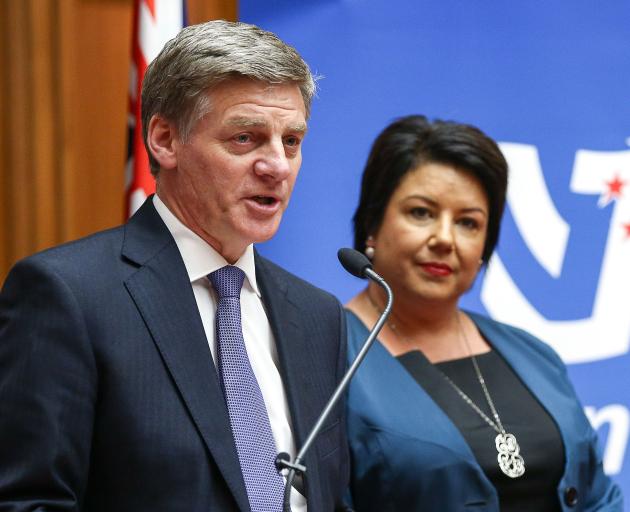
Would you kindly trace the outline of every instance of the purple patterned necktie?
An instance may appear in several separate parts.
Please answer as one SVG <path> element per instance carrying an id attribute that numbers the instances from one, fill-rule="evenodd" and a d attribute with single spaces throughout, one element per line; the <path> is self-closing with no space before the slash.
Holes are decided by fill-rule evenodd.
<path id="1" fill-rule="evenodd" d="M 217 356 L 220 379 L 228 409 L 231 427 L 250 505 L 252 512 L 281 512 L 283 504 L 284 482 L 282 477 L 276 472 L 275 463 L 277 452 L 263 396 L 249 361 L 242 332 L 240 298 L 240 294 L 245 275 L 240 268 L 233 266 L 225 266 L 207 275 L 219 297 L 216 314 Z"/>

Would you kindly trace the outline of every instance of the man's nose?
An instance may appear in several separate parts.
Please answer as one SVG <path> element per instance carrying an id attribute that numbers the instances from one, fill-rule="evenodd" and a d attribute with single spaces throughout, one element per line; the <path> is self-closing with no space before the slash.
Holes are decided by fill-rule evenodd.
<path id="1" fill-rule="evenodd" d="M 282 141 L 271 141 L 265 146 L 259 159 L 255 162 L 254 169 L 257 174 L 261 176 L 268 176 L 276 180 L 280 181 L 287 178 L 290 174 L 292 170 L 290 164 L 289 159 L 286 154 L 284 145 Z"/>

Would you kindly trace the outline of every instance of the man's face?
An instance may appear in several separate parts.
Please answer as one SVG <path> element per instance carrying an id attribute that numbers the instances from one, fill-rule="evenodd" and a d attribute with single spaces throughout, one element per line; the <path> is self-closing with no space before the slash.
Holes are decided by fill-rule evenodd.
<path id="1" fill-rule="evenodd" d="M 289 84 L 272 84 L 246 79 L 235 79 L 224 82 L 207 93 L 211 110 L 194 126 L 187 142 L 183 143 L 174 129 L 172 147 L 175 164 L 173 168 L 163 168 L 158 177 L 157 188 L 159 196 L 183 223 L 209 243 L 230 262 L 236 261 L 249 243 L 267 241 L 277 232 L 282 215 L 288 204 L 301 163 L 301 144 L 306 132 L 306 119 L 304 102 L 298 86 Z"/>

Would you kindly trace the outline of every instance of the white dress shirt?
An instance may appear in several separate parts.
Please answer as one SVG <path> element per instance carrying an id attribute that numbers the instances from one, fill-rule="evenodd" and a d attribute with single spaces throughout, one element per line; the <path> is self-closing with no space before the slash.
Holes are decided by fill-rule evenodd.
<path id="1" fill-rule="evenodd" d="M 280 374 L 276 343 L 262 301 L 256 278 L 253 245 L 249 245 L 238 261 L 233 264 L 243 270 L 245 277 L 240 298 L 243 336 L 250 363 L 261 390 L 266 406 L 277 450 L 288 453 L 294 459 L 296 452 L 286 395 Z M 153 204 L 175 240 L 187 271 L 213 359 L 216 366 L 217 356 L 215 318 L 217 303 L 216 295 L 207 276 L 212 272 L 229 264 L 214 248 L 183 224 L 155 194 L 153 198 Z M 296 512 L 306 512 L 306 499 L 292 488 L 291 509 Z"/>

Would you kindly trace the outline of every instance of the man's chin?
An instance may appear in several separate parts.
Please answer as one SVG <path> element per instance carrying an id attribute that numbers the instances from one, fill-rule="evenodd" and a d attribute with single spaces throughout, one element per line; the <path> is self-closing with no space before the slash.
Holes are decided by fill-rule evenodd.
<path id="1" fill-rule="evenodd" d="M 248 226 L 247 233 L 247 238 L 253 243 L 263 243 L 268 241 L 274 237 L 277 232 L 280 225 L 280 219 L 269 222 L 264 222 L 266 223 L 257 222 L 252 225 Z"/>

